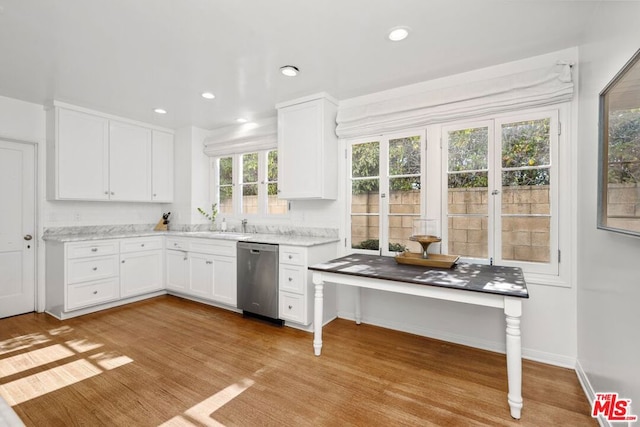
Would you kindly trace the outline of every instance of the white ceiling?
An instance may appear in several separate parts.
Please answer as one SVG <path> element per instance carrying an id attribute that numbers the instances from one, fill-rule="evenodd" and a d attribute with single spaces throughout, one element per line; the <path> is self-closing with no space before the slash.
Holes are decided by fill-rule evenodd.
<path id="1" fill-rule="evenodd" d="M 578 45 L 582 31 L 610 1 L 475 0 L 51 0 L 0 0 L 0 95 L 41 104 L 54 99 L 109 113 L 172 128 L 193 125 L 207 130 L 229 125 L 239 116 L 256 119 L 275 115 L 275 103 L 322 91 L 343 99 L 533 56 Z M 400 24 L 413 29 L 407 40 L 396 44 L 386 39 L 387 30 Z M 286 63 L 298 66 L 302 72 L 295 79 L 282 76 L 277 69 Z M 210 102 L 200 97 L 202 91 L 212 91 L 217 97 Z M 151 111 L 158 106 L 169 111 L 162 117 Z"/>

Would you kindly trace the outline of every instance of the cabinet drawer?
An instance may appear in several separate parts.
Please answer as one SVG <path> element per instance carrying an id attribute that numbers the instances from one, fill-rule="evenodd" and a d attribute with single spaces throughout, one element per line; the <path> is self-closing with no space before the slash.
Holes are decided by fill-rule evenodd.
<path id="1" fill-rule="evenodd" d="M 298 323 L 306 324 L 306 313 L 305 300 L 304 296 L 280 291 L 279 296 L 280 305 L 279 310 L 279 316 L 281 319 L 288 320 Z"/>
<path id="2" fill-rule="evenodd" d="M 92 241 L 72 243 L 67 243 L 66 250 L 67 258 L 71 259 L 92 256 L 98 256 L 116 254 L 119 252 L 119 240 L 95 240 L 97 241 Z"/>
<path id="3" fill-rule="evenodd" d="M 159 236 L 157 237 L 144 237 L 138 238 L 122 239 L 120 243 L 120 252 L 123 253 L 137 252 L 142 251 L 163 249 L 163 238 Z"/>
<path id="4" fill-rule="evenodd" d="M 231 256 L 236 256 L 237 241 L 208 239 L 202 239 L 199 238 L 191 240 L 190 244 L 190 250 L 195 252 L 218 255 Z"/>
<path id="5" fill-rule="evenodd" d="M 180 238 L 172 238 L 170 237 L 166 239 L 166 249 L 171 249 L 187 251 L 190 249 L 190 242 L 188 239 Z"/>
<path id="6" fill-rule="evenodd" d="M 285 246 L 280 246 L 279 251 L 279 257 L 280 263 L 298 265 L 306 267 L 306 250 L 305 248 Z"/>
<path id="7" fill-rule="evenodd" d="M 119 295 L 118 291 L 119 285 L 119 279 L 115 277 L 109 279 L 94 281 L 86 283 L 71 285 L 67 285 L 67 292 L 66 309 L 67 311 L 84 307 L 98 304 L 118 299 Z"/>
<path id="8" fill-rule="evenodd" d="M 67 284 L 84 282 L 102 279 L 114 276 L 118 276 L 119 272 L 118 262 L 119 258 L 117 254 L 112 256 L 83 258 L 71 260 L 67 262 Z"/>
<path id="9" fill-rule="evenodd" d="M 294 266 L 284 264 L 280 266 L 279 273 L 279 290 L 304 294 L 306 285 L 306 268 L 299 266 Z"/>

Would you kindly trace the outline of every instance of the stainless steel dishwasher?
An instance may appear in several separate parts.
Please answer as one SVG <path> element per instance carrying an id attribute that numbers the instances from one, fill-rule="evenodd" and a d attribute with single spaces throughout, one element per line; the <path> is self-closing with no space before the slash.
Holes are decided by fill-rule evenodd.
<path id="1" fill-rule="evenodd" d="M 279 249 L 278 245 L 272 244 L 244 242 L 237 243 L 237 262 L 238 308 L 243 309 L 243 314 L 262 318 L 279 324 L 283 323 L 278 318 L 278 279 Z"/>

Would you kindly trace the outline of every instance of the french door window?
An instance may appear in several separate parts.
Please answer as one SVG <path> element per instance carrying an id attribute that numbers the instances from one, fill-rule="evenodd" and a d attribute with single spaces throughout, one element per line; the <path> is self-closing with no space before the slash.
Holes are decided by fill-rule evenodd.
<path id="1" fill-rule="evenodd" d="M 406 135 L 380 137 L 372 140 L 354 141 L 349 144 L 348 157 L 350 168 L 350 217 L 351 231 L 350 235 L 351 247 L 354 251 L 375 251 L 384 255 L 393 254 L 407 250 L 418 251 L 419 245 L 409 240 L 412 233 L 413 220 L 419 218 L 422 212 L 424 180 L 422 172 L 424 159 L 424 135 L 420 133 L 411 133 Z"/>
<path id="2" fill-rule="evenodd" d="M 558 112 L 551 112 L 505 117 L 498 119 L 449 125 L 442 128 L 443 153 L 446 167 L 442 207 L 446 225 L 443 229 L 443 248 L 447 253 L 459 255 L 468 260 L 520 266 L 527 272 L 558 274 L 558 156 Z"/>

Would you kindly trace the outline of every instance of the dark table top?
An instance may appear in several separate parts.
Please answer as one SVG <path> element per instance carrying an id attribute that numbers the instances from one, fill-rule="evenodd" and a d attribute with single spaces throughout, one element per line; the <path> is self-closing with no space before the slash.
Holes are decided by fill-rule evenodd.
<path id="1" fill-rule="evenodd" d="M 413 284 L 434 286 L 525 298 L 529 296 L 522 270 L 517 267 L 495 266 L 476 264 L 460 263 L 449 269 L 417 266 L 396 263 L 395 259 L 391 257 L 363 254 L 353 254 L 323 263 L 310 266 L 309 270 L 404 282 Z"/>

